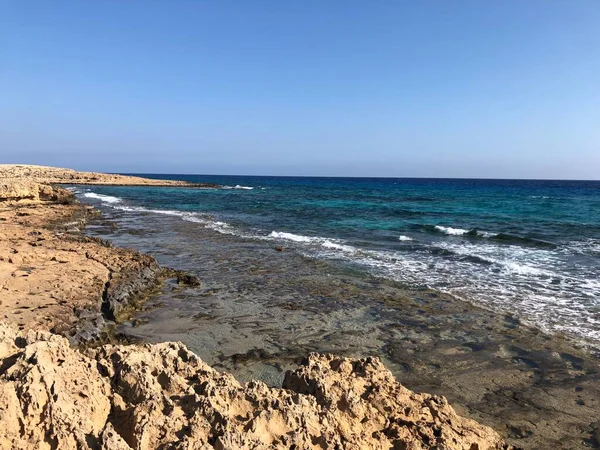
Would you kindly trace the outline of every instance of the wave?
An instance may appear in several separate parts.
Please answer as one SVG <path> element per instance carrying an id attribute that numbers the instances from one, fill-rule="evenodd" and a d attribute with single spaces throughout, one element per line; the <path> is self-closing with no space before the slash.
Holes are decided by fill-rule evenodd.
<path id="1" fill-rule="evenodd" d="M 325 248 L 343 251 L 343 252 L 352 253 L 356 252 L 357 248 L 346 244 L 341 240 L 324 238 L 322 237 L 312 237 L 285 232 L 272 231 L 267 237 L 268 238 L 291 241 L 299 243 L 319 245 Z"/>
<path id="2" fill-rule="evenodd" d="M 103 202 L 112 204 L 114 203 L 118 203 L 122 201 L 123 200 L 117 197 L 100 194 L 99 194 L 92 192 L 87 192 L 82 195 L 85 197 L 100 200 Z"/>
<path id="3" fill-rule="evenodd" d="M 437 226 L 433 226 L 433 229 L 444 234 L 455 236 L 466 236 L 473 237 L 492 238 L 496 236 L 496 233 L 489 232 L 476 229 L 465 229 L 449 227 L 445 227 L 440 225 L 435 225 Z"/>
<path id="4" fill-rule="evenodd" d="M 400 240 L 398 241 L 413 241 L 413 238 L 409 237 L 410 236 L 400 235 L 398 239 Z"/>
<path id="5" fill-rule="evenodd" d="M 234 235 L 238 234 L 242 237 L 246 237 L 242 234 L 237 233 L 234 227 L 226 222 L 215 220 L 208 216 L 193 212 L 188 212 L 173 210 L 149 209 L 150 208 L 131 206 L 114 206 L 115 209 L 130 212 L 134 212 L 151 213 L 179 217 L 183 220 L 190 222 L 201 224 L 206 228 L 211 229 L 220 233 Z"/>
<path id="6" fill-rule="evenodd" d="M 173 216 L 184 217 L 187 215 L 193 215 L 194 213 L 188 213 L 180 211 L 174 210 L 169 210 L 151 209 L 143 207 L 133 206 L 115 206 L 114 209 L 130 212 L 140 212 L 160 214 Z"/>
<path id="7" fill-rule="evenodd" d="M 470 230 L 463 229 L 450 227 L 446 227 L 438 225 L 437 224 L 434 228 L 434 229 L 442 233 L 449 235 L 459 236 L 464 235 L 470 233 Z"/>
<path id="8" fill-rule="evenodd" d="M 546 241 L 530 237 L 520 236 L 502 232 L 497 233 L 476 229 L 466 229 L 442 226 L 438 225 L 433 226 L 429 225 L 425 225 L 420 227 L 426 230 L 440 233 L 451 236 L 463 236 L 471 238 L 483 238 L 505 243 L 513 243 L 540 248 L 554 249 L 558 246 L 551 242 Z"/>
<path id="9" fill-rule="evenodd" d="M 254 188 L 255 187 L 248 186 L 244 186 L 237 184 L 239 185 L 231 186 L 223 186 L 222 189 L 232 189 L 249 190 L 253 190 Z"/>
<path id="10" fill-rule="evenodd" d="M 537 263 L 544 266 L 548 261 L 548 254 L 546 250 L 529 250 L 513 248 L 509 248 L 504 251 L 498 247 L 487 244 L 482 245 L 476 244 L 461 245 L 444 243 L 439 246 L 435 246 L 430 249 L 432 254 L 454 258 L 459 261 L 468 262 L 488 266 L 492 266 L 501 271 L 519 275 L 531 275 L 557 278 L 559 275 L 540 267 L 531 266 L 531 263 Z M 522 261 L 527 260 L 527 264 Z"/>
<path id="11" fill-rule="evenodd" d="M 273 231 L 267 236 L 272 238 L 288 240 L 296 242 L 302 242 L 309 243 L 314 241 L 316 239 L 307 236 L 292 234 L 294 233 L 281 232 Z"/>
<path id="12" fill-rule="evenodd" d="M 333 242 L 329 240 L 325 240 L 321 245 L 326 248 L 329 248 L 339 250 L 350 253 L 356 252 L 356 248 L 352 246 L 340 244 Z"/>
<path id="13" fill-rule="evenodd" d="M 580 255 L 593 256 L 600 257 L 600 239 L 593 239 L 589 238 L 581 241 L 571 241 L 567 243 L 567 247 L 571 252 Z"/>

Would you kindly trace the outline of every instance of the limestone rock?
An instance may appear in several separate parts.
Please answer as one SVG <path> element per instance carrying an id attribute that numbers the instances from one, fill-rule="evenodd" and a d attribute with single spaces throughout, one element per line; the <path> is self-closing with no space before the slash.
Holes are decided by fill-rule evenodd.
<path id="1" fill-rule="evenodd" d="M 34 180 L 39 183 L 46 184 L 75 184 L 98 185 L 126 185 L 159 186 L 200 187 L 219 187 L 212 183 L 193 183 L 176 180 L 160 180 L 133 176 L 92 172 L 81 172 L 70 169 L 46 166 L 18 164 L 0 164 L 0 179 L 9 179 Z"/>
<path id="2" fill-rule="evenodd" d="M 36 182 L 28 179 L 8 178 L 0 178 L 0 201 L 7 201 L 13 203 L 23 201 L 35 202 L 46 201 L 50 201 L 60 203 L 69 203 L 75 200 L 74 195 L 68 190 Z"/>
<path id="3" fill-rule="evenodd" d="M 229 374 L 216 372 L 179 342 L 137 346 L 105 346 L 83 352 L 72 348 L 65 338 L 46 332 L 20 333 L 10 326 L 0 323 L 0 448 L 33 448 L 145 450 L 160 448 L 187 449 L 325 449 L 332 448 L 355 449 L 510 449 L 494 431 L 471 420 L 458 416 L 444 398 L 414 393 L 400 385 L 377 358 L 369 358 L 358 360 L 313 354 L 297 370 L 287 373 L 283 389 L 271 388 L 260 382 L 239 383 Z"/>

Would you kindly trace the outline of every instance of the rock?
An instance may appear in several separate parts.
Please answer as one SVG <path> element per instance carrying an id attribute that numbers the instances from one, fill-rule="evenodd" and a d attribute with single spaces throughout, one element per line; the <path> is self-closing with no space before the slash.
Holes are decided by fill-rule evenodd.
<path id="1" fill-rule="evenodd" d="M 71 203 L 76 200 L 72 192 L 58 187 L 53 187 L 49 185 L 40 183 L 29 179 L 9 178 L 4 178 L 0 177 L 0 201 L 15 202 L 20 202 L 24 201 L 33 202 L 42 202 L 40 201 L 63 203 L 61 204 Z M 24 216 L 28 213 L 18 213 Z"/>
<path id="2" fill-rule="evenodd" d="M 369 448 L 378 449 L 510 449 L 494 431 L 471 420 L 458 416 L 443 397 L 413 393 L 399 384 L 376 357 L 358 360 L 313 354 L 296 370 L 286 375 L 285 389 L 271 388 L 256 380 L 242 385 L 231 375 L 215 371 L 179 342 L 137 346 L 107 346 L 81 351 L 72 348 L 66 339 L 47 332 L 21 334 L 10 326 L 0 323 L 0 448 L 33 448 L 145 450 L 160 448 L 187 449 L 285 449 Z"/>
<path id="3" fill-rule="evenodd" d="M 110 410 L 110 386 L 107 379 L 100 377 L 94 363 L 82 354 L 71 349 L 64 338 L 46 333 L 29 332 L 26 336 L 17 336 L 14 332 L 0 325 L 0 334 L 3 338 L 2 347 L 4 357 L 1 366 L 0 383 L 0 447 L 5 448 L 89 448 L 87 436 L 99 436 L 105 426 Z"/>
<path id="4" fill-rule="evenodd" d="M 68 191 L 58 190 L 47 185 L 64 184 L 110 185 L 172 186 L 206 188 L 221 187 L 212 183 L 193 183 L 176 180 L 159 180 L 133 176 L 88 172 L 80 172 L 69 169 L 45 166 L 16 164 L 0 164 L 0 200 L 15 196 L 13 195 L 6 196 L 5 194 L 17 194 L 18 198 L 27 198 L 31 196 L 48 200 L 60 201 L 67 192 L 71 198 L 72 194 Z M 11 180 L 12 185 L 4 194 L 3 187 L 4 180 Z M 42 185 L 35 188 L 31 185 L 21 184 L 25 180 L 30 180 Z M 20 183 L 15 184 L 16 180 Z"/>

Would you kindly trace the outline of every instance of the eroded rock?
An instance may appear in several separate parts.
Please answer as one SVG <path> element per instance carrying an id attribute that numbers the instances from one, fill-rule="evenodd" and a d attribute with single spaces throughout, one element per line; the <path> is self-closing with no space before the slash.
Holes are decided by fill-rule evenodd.
<path id="1" fill-rule="evenodd" d="M 346 449 L 511 449 L 492 429 L 457 415 L 444 398 L 412 392 L 399 384 L 376 357 L 358 360 L 313 354 L 296 370 L 287 374 L 283 389 L 270 388 L 261 382 L 239 383 L 231 374 L 218 373 L 180 343 L 166 343 L 138 346 L 105 346 L 83 352 L 72 348 L 65 338 L 46 332 L 20 333 L 7 324 L 0 324 L 0 448 L 120 449 L 257 449 L 278 448 L 315 449 L 341 448 Z"/>

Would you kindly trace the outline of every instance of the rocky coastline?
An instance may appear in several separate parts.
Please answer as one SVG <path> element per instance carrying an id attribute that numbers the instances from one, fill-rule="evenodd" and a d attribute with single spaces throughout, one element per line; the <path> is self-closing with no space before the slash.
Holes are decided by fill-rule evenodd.
<path id="1" fill-rule="evenodd" d="M 177 187 L 202 188 L 216 188 L 220 186 L 212 183 L 193 183 L 176 180 L 164 180 L 115 174 L 110 174 L 95 172 L 88 172 L 76 171 L 72 169 L 61 168 L 46 166 L 14 164 L 0 164 L 0 176 L 3 181 L 9 180 L 12 185 L 17 185 L 21 183 L 34 181 L 41 184 L 48 185 L 66 184 L 93 185 L 136 186 Z"/>
<path id="2" fill-rule="evenodd" d="M 282 388 L 273 388 L 257 381 L 241 384 L 231 375 L 213 370 L 179 342 L 148 345 L 111 345 L 110 325 L 129 315 L 170 278 L 174 285 L 199 283 L 192 275 L 160 267 L 153 257 L 131 250 L 113 247 L 105 241 L 84 236 L 80 231 L 96 210 L 78 203 L 70 192 L 55 184 L 110 184 L 197 187 L 209 186 L 113 175 L 83 173 L 39 166 L 1 165 L 0 170 L 0 448 L 183 449 L 343 448 L 420 449 L 514 449 L 490 428 L 456 414 L 444 397 L 415 393 L 400 385 L 377 358 L 352 359 L 311 353 L 298 368 L 287 373 Z"/>

